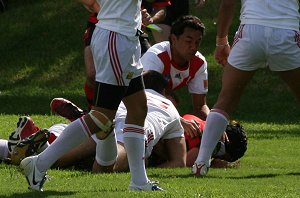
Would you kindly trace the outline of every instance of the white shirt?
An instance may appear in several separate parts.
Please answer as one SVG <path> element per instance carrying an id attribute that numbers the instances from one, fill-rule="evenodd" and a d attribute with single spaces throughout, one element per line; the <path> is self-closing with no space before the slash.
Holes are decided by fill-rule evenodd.
<path id="1" fill-rule="evenodd" d="M 207 63 L 205 57 L 201 53 L 197 51 L 195 55 L 191 60 L 186 68 L 181 68 L 175 65 L 172 61 L 172 57 L 171 52 L 170 45 L 169 41 L 165 41 L 156 44 L 149 48 L 145 54 L 141 58 L 141 62 L 143 66 L 144 70 L 154 70 L 163 74 L 168 81 L 168 89 L 174 90 L 187 85 L 190 93 L 201 94 L 206 94 L 208 91 L 208 84 L 207 79 L 208 81 Z M 168 73 L 164 73 L 164 72 L 168 66 L 170 68 Z"/>
<path id="2" fill-rule="evenodd" d="M 184 131 L 180 121 L 180 116 L 177 110 L 171 101 L 166 98 L 160 94 L 150 89 L 146 89 L 147 103 L 148 107 L 148 111 L 147 116 L 145 122 L 145 142 L 146 148 L 145 153 L 145 157 L 149 157 L 153 149 L 153 145 L 154 147 L 160 139 L 170 139 L 178 137 L 184 137 Z M 118 141 L 123 143 L 124 141 L 123 130 L 125 122 L 125 118 L 127 113 L 125 105 L 121 103 L 117 111 L 115 119 L 115 132 L 117 140 Z"/>
<path id="3" fill-rule="evenodd" d="M 241 14 L 240 16 L 241 24 L 253 24 L 285 29 L 290 29 L 294 30 L 299 31 L 299 22 L 300 18 L 299 9 L 299 0 L 241 0 L 242 3 L 241 8 Z"/>
<path id="4" fill-rule="evenodd" d="M 100 4 L 101 8 L 98 14 L 97 19 L 99 20 L 96 25 L 104 29 L 119 33 L 130 37 L 135 36 L 138 28 L 139 30 L 141 26 L 141 11 L 140 13 L 141 5 L 141 0 L 98 0 L 99 4 Z"/>

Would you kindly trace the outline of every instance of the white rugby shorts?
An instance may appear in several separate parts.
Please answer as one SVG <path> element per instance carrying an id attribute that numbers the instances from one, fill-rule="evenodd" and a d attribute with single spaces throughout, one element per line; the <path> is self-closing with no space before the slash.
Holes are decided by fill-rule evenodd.
<path id="1" fill-rule="evenodd" d="M 300 67 L 300 33 L 299 31 L 284 29 L 268 27 L 259 25 L 252 25 L 246 24 L 240 26 L 235 36 L 230 54 L 228 58 L 228 63 L 233 66 L 241 70 L 248 71 L 252 71 L 261 68 L 269 67 L 270 70 L 275 71 L 285 71 L 295 69 Z"/>
<path id="2" fill-rule="evenodd" d="M 128 86 L 130 81 L 134 78 L 141 75 L 143 68 L 140 62 L 141 50 L 139 41 L 138 37 L 128 37 L 121 34 L 100 28 L 96 27 L 92 37 L 91 46 L 96 72 L 96 81 L 108 84 L 122 86 Z"/>

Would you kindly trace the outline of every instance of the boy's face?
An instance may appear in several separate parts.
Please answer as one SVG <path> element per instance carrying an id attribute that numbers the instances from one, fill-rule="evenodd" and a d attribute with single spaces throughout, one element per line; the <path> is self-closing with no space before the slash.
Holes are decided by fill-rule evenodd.
<path id="1" fill-rule="evenodd" d="M 183 59 L 186 63 L 186 61 L 190 61 L 197 51 L 203 36 L 201 32 L 202 31 L 195 30 L 191 28 L 187 27 L 184 31 L 182 35 L 181 35 L 177 38 L 175 35 L 171 34 L 172 50 L 173 53 L 175 53 L 171 56 L 177 56 L 177 58 Z M 176 63 L 179 64 L 181 63 Z"/>

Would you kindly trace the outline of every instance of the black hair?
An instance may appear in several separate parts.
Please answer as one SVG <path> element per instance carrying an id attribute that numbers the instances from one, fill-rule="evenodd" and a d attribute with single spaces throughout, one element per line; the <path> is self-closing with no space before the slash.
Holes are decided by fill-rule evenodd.
<path id="1" fill-rule="evenodd" d="M 225 141 L 225 145 L 226 153 L 228 153 L 229 154 L 231 159 L 229 161 L 233 162 L 242 157 L 245 153 L 247 149 L 247 145 L 248 141 L 247 134 L 242 125 L 240 125 L 238 121 L 232 120 L 227 126 L 225 131 L 229 140 L 230 141 Z"/>
<path id="2" fill-rule="evenodd" d="M 165 88 L 167 84 L 167 80 L 164 78 L 162 74 L 156 71 L 152 70 L 146 70 L 148 71 L 144 71 L 142 76 L 143 76 L 145 87 L 147 89 L 152 89 L 159 93 L 162 93 Z"/>
<path id="3" fill-rule="evenodd" d="M 202 34 L 203 36 L 205 28 L 205 27 L 201 20 L 197 17 L 192 15 L 185 15 L 180 17 L 172 24 L 171 31 L 170 33 L 176 35 L 177 37 L 183 34 L 186 27 L 187 27 L 191 28 L 195 30 L 199 30 Z"/>

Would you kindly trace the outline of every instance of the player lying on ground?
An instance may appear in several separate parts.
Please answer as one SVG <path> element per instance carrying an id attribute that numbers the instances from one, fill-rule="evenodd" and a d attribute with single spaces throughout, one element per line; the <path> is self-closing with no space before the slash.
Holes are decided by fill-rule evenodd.
<path id="1" fill-rule="evenodd" d="M 195 155 L 199 149 L 200 137 L 190 137 L 187 133 L 185 136 L 187 143 L 187 158 L 185 158 L 185 144 L 180 134 L 176 140 L 176 133 L 183 130 L 179 126 L 171 128 L 168 124 L 158 127 L 160 124 L 150 119 L 149 117 L 147 122 L 151 128 L 155 127 L 155 130 L 147 130 L 147 135 L 144 140 L 147 146 L 146 153 L 147 157 L 149 157 L 153 147 L 154 154 L 164 154 L 159 156 L 159 163 L 155 163 L 158 167 L 180 167 L 184 166 L 186 160 L 189 167 L 195 159 Z M 39 129 L 29 117 L 25 117 L 19 120 L 15 132 L 10 136 L 9 141 L 5 140 L 0 141 L 0 158 L 9 158 L 10 153 L 12 153 L 13 164 L 18 164 L 23 157 L 39 152 L 45 147 L 39 146 L 45 144 L 45 137 L 44 142 L 38 141 L 34 138 L 40 137 L 35 133 L 49 136 L 48 142 L 52 143 L 55 138 L 62 133 L 67 124 L 58 124 L 48 128 L 49 134 L 41 133 Z M 247 140 L 246 135 L 243 129 L 240 125 L 228 125 L 226 131 L 228 135 L 223 138 L 218 145 L 213 156 L 215 163 L 217 158 L 226 160 L 217 162 L 216 167 L 224 167 L 233 166 L 229 163 L 242 157 L 247 147 Z M 96 146 L 94 138 L 90 139 L 73 149 L 58 160 L 52 167 L 66 168 L 74 166 L 91 170 L 91 165 L 94 159 Z M 125 149 L 123 143 L 123 134 L 120 128 L 124 123 L 124 118 L 126 111 L 124 106 L 120 105 L 116 119 L 116 126 L 115 130 L 119 147 L 117 148 L 118 156 L 114 167 L 114 171 L 128 171 L 128 166 Z M 174 114 L 176 117 L 178 113 L 170 102 L 153 90 L 147 90 L 149 113 L 158 114 L 160 121 L 165 117 L 161 116 L 161 112 L 166 112 L 165 108 L 167 103 L 173 111 L 170 115 Z M 68 100 L 56 98 L 52 101 L 51 106 L 52 110 L 72 121 L 83 114 L 82 110 Z M 145 83 L 148 88 L 156 89 L 158 91 L 163 92 L 163 87 L 164 81 L 160 74 L 150 70 L 145 77 Z M 192 121 L 196 121 L 202 132 L 206 122 L 192 115 L 183 115 L 184 118 Z M 23 150 L 23 152 L 14 152 L 14 147 L 22 139 L 31 135 L 30 141 L 26 140 L 17 146 L 18 150 Z M 95 162 L 94 171 L 101 171 Z M 37 145 L 24 147 L 23 145 L 37 143 Z M 27 148 L 34 148 L 33 151 L 27 152 Z M 178 124 L 175 119 L 171 122 Z M 164 103 L 157 102 L 162 100 Z M 167 148 L 162 151 L 161 148 Z M 170 136 L 174 137 L 169 139 Z"/>

